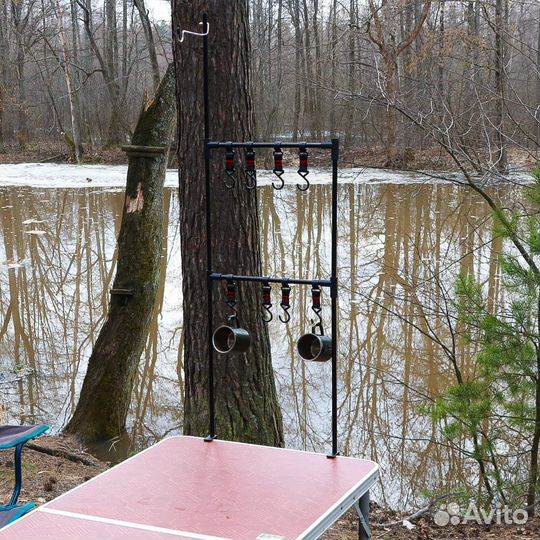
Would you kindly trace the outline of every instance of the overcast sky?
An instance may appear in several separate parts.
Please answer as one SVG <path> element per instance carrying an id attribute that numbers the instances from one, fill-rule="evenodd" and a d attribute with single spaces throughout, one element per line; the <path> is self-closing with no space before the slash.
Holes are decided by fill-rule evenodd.
<path id="1" fill-rule="evenodd" d="M 155 21 L 164 20 L 170 22 L 171 13 L 170 2 L 167 0 L 147 0 L 146 5 L 149 10 L 151 16 Z"/>

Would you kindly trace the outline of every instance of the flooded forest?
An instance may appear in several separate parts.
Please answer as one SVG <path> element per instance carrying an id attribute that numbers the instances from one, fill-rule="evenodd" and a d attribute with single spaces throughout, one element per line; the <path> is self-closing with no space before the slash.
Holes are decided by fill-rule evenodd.
<path id="1" fill-rule="evenodd" d="M 454 382 L 451 364 L 436 340 L 450 346 L 457 324 L 444 302 L 460 272 L 466 271 L 488 285 L 493 304 L 504 302 L 498 258 L 502 249 L 502 239 L 494 237 L 490 208 L 472 192 L 446 184 L 349 183 L 340 185 L 339 210 L 341 215 L 339 264 L 342 283 L 340 309 L 339 425 L 345 454 L 372 458 L 386 466 L 380 495 L 388 504 L 414 506 L 422 495 L 448 485 L 471 485 L 471 466 L 455 447 L 437 444 L 438 428 L 422 411 Z M 36 416 L 56 419 L 55 429 L 60 430 L 73 410 L 87 359 L 107 306 L 115 262 L 115 248 L 124 197 L 120 188 L 45 189 L 4 187 L 0 190 L 3 264 L 0 302 L 5 318 L 1 344 L 4 404 L 10 416 L 27 420 Z M 174 189 L 166 189 L 167 222 L 158 301 L 145 351 L 138 369 L 130 417 L 130 445 L 139 449 L 181 430 L 183 385 L 182 366 L 182 308 L 177 196 Z M 317 224 L 329 225 L 329 185 L 315 185 L 307 197 L 292 187 L 277 193 L 268 186 L 260 188 L 263 274 L 324 275 L 329 258 L 329 238 Z M 329 367 L 310 366 L 296 357 L 295 340 L 310 323 L 308 290 L 292 301 L 291 323 L 285 327 L 276 317 L 270 324 L 277 384 L 286 427 L 286 445 L 323 452 L 330 434 L 328 421 Z M 475 369 L 473 345 L 463 340 L 457 346 L 465 371 Z M 494 191 L 507 204 L 520 197 L 519 188 L 502 188 Z M 517 448 L 524 442 L 511 437 L 507 442 Z"/>
<path id="2" fill-rule="evenodd" d="M 529 0 L 345 0 L 233 0 L 243 19 L 235 31 L 210 22 L 210 117 L 212 138 L 277 141 L 313 141 L 339 138 L 341 150 L 337 190 L 338 228 L 337 422 L 342 455 L 377 461 L 381 475 L 371 494 L 379 506 L 408 513 L 441 500 L 474 501 L 486 508 L 526 508 L 530 517 L 539 511 L 540 471 L 540 6 Z M 126 189 L 127 162 L 137 157 L 133 136 L 139 115 L 149 110 L 167 67 L 175 68 L 177 116 L 166 148 L 149 144 L 166 155 L 161 262 L 156 299 L 142 355 L 135 371 L 125 432 L 90 449 L 97 458 L 115 463 L 172 435 L 184 433 L 195 383 L 186 364 L 198 309 L 186 301 L 186 283 L 205 265 L 198 192 L 204 187 L 200 12 L 224 9 L 218 1 L 104 0 L 0 0 L 0 423 L 48 422 L 52 435 L 60 435 L 76 409 L 91 353 L 108 315 L 119 256 L 117 243 L 128 202 L 136 206 Z M 327 156 L 310 150 L 309 191 L 298 189 L 297 154 L 284 152 L 284 188 L 276 189 L 271 152 L 257 154 L 258 186 L 241 201 L 235 196 L 228 207 L 225 171 L 214 162 L 215 229 L 238 226 L 238 239 L 251 226 L 261 249 L 237 241 L 238 253 L 254 254 L 264 276 L 329 279 L 331 260 L 332 176 Z M 283 325 L 278 286 L 273 287 L 272 319 L 267 325 L 267 347 L 285 448 L 325 453 L 331 440 L 331 365 L 299 359 L 296 339 L 312 327 L 312 299 L 306 286 L 291 290 L 290 322 Z M 322 316 L 329 327 L 330 293 L 322 291 Z M 238 151 L 236 167 L 243 174 L 248 160 Z M 242 44 L 225 42 L 226 31 Z M 213 300 L 225 305 L 221 291 Z M 222 251 L 215 258 L 224 267 Z"/>

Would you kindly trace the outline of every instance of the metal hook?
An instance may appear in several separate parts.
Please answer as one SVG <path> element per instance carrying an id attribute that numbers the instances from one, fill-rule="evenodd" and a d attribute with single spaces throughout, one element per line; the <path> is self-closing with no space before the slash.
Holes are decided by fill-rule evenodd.
<path id="1" fill-rule="evenodd" d="M 232 309 L 233 313 L 227 317 L 229 323 L 233 323 L 234 322 L 238 327 L 238 313 L 236 307 L 232 306 L 228 306 Z"/>
<path id="2" fill-rule="evenodd" d="M 235 186 L 236 180 L 234 175 L 235 171 L 235 165 L 234 167 L 235 159 L 235 155 L 231 142 L 231 146 L 226 147 L 225 158 L 225 171 L 227 175 L 230 180 L 229 184 L 225 178 L 224 183 L 226 188 L 231 189 Z"/>
<path id="3" fill-rule="evenodd" d="M 321 289 L 319 285 L 314 285 L 312 288 L 312 310 L 318 318 L 318 322 L 314 323 L 314 321 L 312 318 L 310 321 L 312 325 L 312 333 L 315 334 L 318 327 L 321 336 L 324 335 L 324 331 L 323 327 L 321 314 L 322 310 L 321 303 Z"/>
<path id="4" fill-rule="evenodd" d="M 262 305 L 263 309 L 265 312 L 262 316 L 263 322 L 268 323 L 273 319 L 273 315 L 271 311 L 271 306 L 266 306 Z"/>
<path id="5" fill-rule="evenodd" d="M 290 308 L 290 306 L 286 306 L 286 307 L 281 304 L 281 306 L 284 311 L 284 316 L 283 318 L 280 314 L 279 316 L 279 320 L 283 323 L 287 323 L 290 321 L 291 317 L 288 311 Z"/>
<path id="6" fill-rule="evenodd" d="M 226 304 L 232 309 L 233 313 L 229 318 L 230 321 L 238 319 L 238 314 L 236 308 L 236 302 L 237 296 L 236 283 L 232 280 L 227 280 L 226 287 Z"/>
<path id="7" fill-rule="evenodd" d="M 310 183 L 308 179 L 307 178 L 307 174 L 308 176 L 309 172 L 298 172 L 298 173 L 304 180 L 306 184 L 304 187 L 303 185 L 303 187 L 298 184 L 297 183 L 297 188 L 301 191 L 306 191 L 309 189 L 310 185 Z"/>
<path id="8" fill-rule="evenodd" d="M 265 323 L 269 323 L 273 319 L 273 315 L 270 310 L 271 310 L 272 306 L 271 296 L 272 292 L 272 288 L 269 282 L 264 282 L 262 288 L 262 294 L 263 298 L 262 307 L 264 311 L 262 315 L 262 318 Z"/>
<path id="9" fill-rule="evenodd" d="M 246 164 L 246 171 L 247 181 L 244 182 L 246 188 L 253 191 L 257 186 L 256 172 L 255 159 L 255 153 L 252 146 L 246 148 L 245 158 Z"/>
<path id="10" fill-rule="evenodd" d="M 246 175 L 248 179 L 244 183 L 245 187 L 250 190 L 254 190 L 257 186 L 256 173 L 255 171 L 246 171 Z"/>
<path id="11" fill-rule="evenodd" d="M 282 299 L 280 305 L 284 312 L 284 316 L 279 315 L 279 320 L 283 323 L 288 323 L 291 319 L 290 315 L 288 311 L 290 308 L 290 293 L 291 289 L 288 283 L 283 283 L 281 289 L 282 295 Z"/>
<path id="12" fill-rule="evenodd" d="M 185 38 L 185 35 L 190 35 L 199 36 L 203 37 L 208 35 L 210 26 L 209 23 L 206 23 L 206 31 L 202 33 L 194 32 L 195 31 L 183 30 L 181 32 L 181 37 L 179 43 L 183 42 Z M 203 25 L 204 23 L 199 21 L 199 25 Z"/>
<path id="13" fill-rule="evenodd" d="M 281 190 L 284 186 L 285 183 L 283 178 L 282 177 L 284 174 L 284 172 L 273 171 L 273 172 L 279 179 L 281 183 L 280 185 L 276 185 L 273 181 L 272 183 L 272 187 L 276 190 Z"/>
<path id="14" fill-rule="evenodd" d="M 276 185 L 273 181 L 271 186 L 276 190 L 281 190 L 284 186 L 285 183 L 283 177 L 284 173 L 283 166 L 283 153 L 280 145 L 274 146 L 274 167 L 272 172 L 278 177 L 281 183 L 280 185 Z"/>
<path id="15" fill-rule="evenodd" d="M 300 160 L 299 166 L 298 173 L 304 180 L 306 184 L 303 188 L 297 183 L 297 188 L 301 191 L 307 191 L 311 185 L 307 179 L 309 173 L 308 166 L 308 154 L 306 146 L 301 146 L 299 150 L 299 162 Z"/>
<path id="16" fill-rule="evenodd" d="M 320 308 L 318 309 L 312 308 L 318 318 L 318 322 L 314 323 L 314 322 L 312 318 L 310 321 L 312 325 L 312 333 L 314 334 L 316 333 L 316 329 L 319 329 L 319 335 L 324 335 L 324 331 L 322 321 L 321 313 L 321 309 Z"/>
<path id="17" fill-rule="evenodd" d="M 236 182 L 236 180 L 234 175 L 234 171 L 226 171 L 226 173 L 229 179 L 230 179 L 230 183 L 228 183 L 226 179 L 225 179 L 223 183 L 227 189 L 231 189 L 235 186 Z"/>

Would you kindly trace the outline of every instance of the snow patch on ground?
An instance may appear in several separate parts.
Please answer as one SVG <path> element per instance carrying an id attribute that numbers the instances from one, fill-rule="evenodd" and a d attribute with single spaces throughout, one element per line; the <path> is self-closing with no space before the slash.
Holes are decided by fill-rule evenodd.
<path id="1" fill-rule="evenodd" d="M 0 186 L 23 186 L 43 188 L 104 188 L 121 189 L 125 188 L 127 165 L 84 165 L 62 164 L 24 163 L 22 164 L 0 164 Z M 434 183 L 460 180 L 456 173 L 443 173 L 433 174 L 363 168 L 340 169 L 339 182 L 345 184 L 411 184 Z M 311 169 L 308 179 L 311 184 L 331 184 L 331 169 Z M 268 186 L 275 182 L 279 184 L 278 178 L 269 171 L 261 171 L 256 174 L 259 186 Z M 284 178 L 286 186 L 295 186 L 298 182 L 303 186 L 303 181 L 294 169 L 286 169 Z M 175 188 L 178 184 L 178 171 L 174 169 L 167 169 L 165 186 Z M 526 181 L 527 175 L 512 175 L 514 180 Z M 239 171 L 236 176 L 239 183 L 246 179 Z"/>

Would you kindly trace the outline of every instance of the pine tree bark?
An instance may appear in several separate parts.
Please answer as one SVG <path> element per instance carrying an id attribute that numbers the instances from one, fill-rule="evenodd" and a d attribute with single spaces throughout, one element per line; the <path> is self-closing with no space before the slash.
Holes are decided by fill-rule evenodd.
<path id="1" fill-rule="evenodd" d="M 126 195 L 121 228 L 118 241 L 118 265 L 113 290 L 131 291 L 131 296 L 116 294 L 112 295 L 108 315 L 93 348 L 77 407 L 65 430 L 86 443 L 106 440 L 124 433 L 136 369 L 145 345 L 157 293 L 161 266 L 163 227 L 163 189 L 167 160 L 166 152 L 153 157 L 130 157 L 127 178 Z M 175 108 L 175 86 L 174 67 L 171 63 L 160 85 L 155 98 L 142 112 L 133 136 L 132 144 L 140 146 L 167 146 L 170 138 Z"/>
<path id="2" fill-rule="evenodd" d="M 208 434 L 208 323 L 206 277 L 206 243 L 205 224 L 202 59 L 202 38 L 188 35 L 183 43 L 179 43 L 179 31 L 183 29 L 199 31 L 203 12 L 209 16 L 210 122 L 211 138 L 219 140 L 250 140 L 252 133 L 252 107 L 250 95 L 248 9 L 246 0 L 223 2 L 219 0 L 176 0 L 173 4 L 173 27 L 175 59 L 177 74 L 177 98 L 179 115 L 178 152 L 180 191 L 184 324 L 185 346 L 184 354 L 185 390 L 184 430 L 186 434 L 203 436 Z M 238 308 L 240 326 L 249 330 L 252 338 L 251 350 L 244 355 L 215 356 L 215 375 L 217 435 L 221 438 L 271 445 L 283 445 L 282 419 L 277 399 L 270 352 L 268 331 L 261 319 L 260 288 L 240 283 Z M 237 187 L 228 191 L 223 184 L 223 155 L 218 153 L 212 161 L 211 179 L 214 271 L 243 274 L 260 274 L 261 268 L 256 193 L 243 188 L 243 176 L 239 172 Z M 213 327 L 225 323 L 231 311 L 225 306 L 223 285 L 215 285 Z M 237 161 L 237 169 L 244 167 Z"/>

